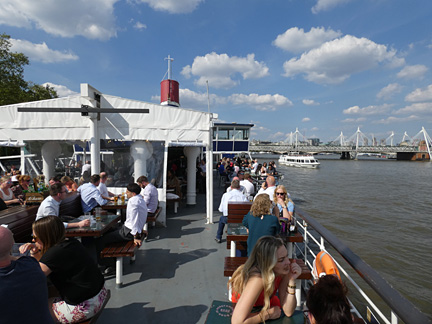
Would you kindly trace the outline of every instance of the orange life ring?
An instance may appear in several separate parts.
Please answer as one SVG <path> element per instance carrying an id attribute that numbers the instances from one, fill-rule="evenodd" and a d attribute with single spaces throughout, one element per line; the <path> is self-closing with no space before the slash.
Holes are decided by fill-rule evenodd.
<path id="1" fill-rule="evenodd" d="M 325 275 L 331 275 L 329 274 L 335 275 L 341 280 L 340 274 L 336 264 L 332 257 L 326 252 L 322 251 L 317 254 L 317 255 L 313 265 L 313 273 L 316 280 Z"/>

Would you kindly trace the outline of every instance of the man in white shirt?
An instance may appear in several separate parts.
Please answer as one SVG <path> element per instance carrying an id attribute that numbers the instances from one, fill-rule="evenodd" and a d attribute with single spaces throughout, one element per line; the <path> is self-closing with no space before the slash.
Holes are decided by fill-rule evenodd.
<path id="1" fill-rule="evenodd" d="M 81 197 L 82 208 L 84 212 L 89 212 L 98 205 L 102 206 L 108 203 L 108 200 L 104 199 L 99 191 L 97 187 L 100 183 L 100 176 L 97 174 L 91 176 L 90 183 L 86 183 L 80 186 L 77 190 L 80 193 Z M 113 201 L 113 198 L 109 199 Z"/>
<path id="2" fill-rule="evenodd" d="M 108 178 L 108 176 L 106 172 L 101 172 L 100 175 L 100 183 L 97 188 L 100 192 L 103 199 L 110 200 L 114 200 L 110 197 L 114 197 L 115 196 L 113 193 L 109 192 L 105 184 Z"/>
<path id="3" fill-rule="evenodd" d="M 257 172 L 258 165 L 259 165 L 257 160 L 255 160 L 252 166 L 252 171 L 250 171 L 254 174 L 258 173 Z"/>
<path id="4" fill-rule="evenodd" d="M 245 173 L 244 176 L 244 180 L 240 181 L 240 186 L 242 186 L 244 187 L 246 192 L 246 196 L 253 196 L 255 192 L 255 188 L 253 183 L 252 182 L 252 178 L 249 173 Z"/>
<path id="5" fill-rule="evenodd" d="M 90 176 L 91 172 L 91 167 L 90 162 L 88 159 L 85 164 L 84 164 L 82 168 L 82 172 L 81 175 L 84 175 L 84 172 L 87 172 Z"/>
<path id="6" fill-rule="evenodd" d="M 149 213 L 153 213 L 156 211 L 158 204 L 158 192 L 156 187 L 147 180 L 149 179 L 145 176 L 140 176 L 137 180 L 138 185 L 142 188 L 144 189 L 142 193 L 142 194 L 147 205 L 148 211 Z"/>
<path id="7" fill-rule="evenodd" d="M 49 216 L 59 216 L 59 212 L 61 201 L 65 198 L 68 191 L 65 186 L 61 183 L 56 183 L 51 185 L 49 189 L 51 195 L 44 199 L 44 200 L 39 207 L 37 212 L 36 219 L 37 220 L 44 217 Z M 90 220 L 86 219 L 88 220 L 83 220 L 78 222 L 64 223 L 66 228 L 81 227 L 90 226 Z"/>
<path id="8" fill-rule="evenodd" d="M 263 182 L 262 187 L 258 192 L 254 199 L 260 194 L 263 193 L 265 193 L 269 195 L 271 202 L 272 200 L 273 202 L 274 192 L 276 188 L 276 182 L 274 177 L 272 176 L 267 176 L 266 180 L 267 181 Z"/>
<path id="9" fill-rule="evenodd" d="M 222 243 L 222 238 L 224 227 L 227 222 L 228 210 L 228 203 L 236 201 L 247 201 L 247 199 L 242 193 L 239 189 L 240 185 L 238 180 L 233 180 L 231 183 L 232 190 L 223 194 L 219 208 L 219 211 L 224 214 L 220 217 L 219 224 L 217 234 L 215 239 L 217 243 Z"/>
<path id="10" fill-rule="evenodd" d="M 135 245 L 141 246 L 142 242 L 142 235 L 144 224 L 146 224 L 147 216 L 147 206 L 141 194 L 140 196 L 141 189 L 139 185 L 135 183 L 132 183 L 127 186 L 126 194 L 128 198 L 128 201 L 126 213 L 126 220 L 122 226 L 107 233 L 97 240 L 96 245 L 97 247 L 98 263 L 103 266 L 108 266 L 104 271 L 107 274 L 113 272 L 109 267 L 113 264 L 113 260 L 105 262 L 99 257 L 100 253 L 107 244 L 115 242 L 128 241 L 134 240 Z"/>

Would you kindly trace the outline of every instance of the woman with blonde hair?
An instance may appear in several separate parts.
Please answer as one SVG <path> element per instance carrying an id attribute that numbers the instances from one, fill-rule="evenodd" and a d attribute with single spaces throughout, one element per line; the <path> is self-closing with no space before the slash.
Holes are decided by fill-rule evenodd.
<path id="1" fill-rule="evenodd" d="M 12 181 L 10 176 L 3 176 L 0 180 L 0 198 L 4 201 L 6 205 L 15 204 L 21 203 L 20 199 L 15 198 L 15 196 L 11 188 L 12 184 Z"/>
<path id="2" fill-rule="evenodd" d="M 274 193 L 274 202 L 278 208 L 279 212 L 279 215 L 284 218 L 289 220 L 291 222 L 293 218 L 294 212 L 294 204 L 292 200 L 290 198 L 285 187 L 282 185 L 278 185 L 275 190 Z"/>
<path id="3" fill-rule="evenodd" d="M 33 243 L 26 243 L 20 247 L 20 252 L 23 253 L 30 250 L 30 255 L 37 259 L 42 270 L 59 292 L 61 297 L 50 300 L 50 306 L 51 314 L 55 321 L 62 323 L 78 323 L 94 316 L 102 306 L 107 294 L 107 291 L 104 285 L 104 279 L 102 274 L 84 246 L 74 238 L 65 238 L 65 227 L 59 217 L 53 216 L 48 216 L 38 220 L 33 223 Z"/>
<path id="4" fill-rule="evenodd" d="M 16 176 L 17 180 L 18 180 L 18 184 L 12 187 L 11 188 L 16 198 L 23 200 L 25 199 L 24 191 L 29 190 L 30 183 L 31 179 L 29 175 L 20 175 Z"/>
<path id="5" fill-rule="evenodd" d="M 272 319 L 278 319 L 281 315 L 281 308 L 287 317 L 293 316 L 296 305 L 296 301 L 295 290 L 296 286 L 295 281 L 301 274 L 301 267 L 294 262 L 290 262 L 286 248 L 282 239 L 271 236 L 264 236 L 259 239 L 246 263 L 237 269 L 228 283 L 233 288 L 233 294 L 232 299 L 236 304 L 232 317 L 231 323 L 235 324 L 240 323 L 260 323 Z M 261 311 L 252 313 L 253 307 L 262 307 Z"/>
<path id="6" fill-rule="evenodd" d="M 264 194 L 264 193 L 257 196 L 252 204 L 250 212 L 244 216 L 242 223 L 248 230 L 247 248 L 247 252 L 248 256 L 249 256 L 255 244 L 260 237 L 267 235 L 272 235 L 274 236 L 280 234 L 280 227 L 279 218 L 271 214 L 270 211 L 272 207 L 272 203 L 270 199 L 268 194 Z"/>

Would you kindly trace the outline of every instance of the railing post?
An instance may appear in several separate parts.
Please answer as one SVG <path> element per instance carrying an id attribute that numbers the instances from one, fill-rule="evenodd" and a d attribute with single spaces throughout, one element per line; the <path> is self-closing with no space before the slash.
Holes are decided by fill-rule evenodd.
<path id="1" fill-rule="evenodd" d="M 398 318 L 396 314 L 392 311 L 391 312 L 391 323 L 394 324 L 398 324 Z"/>
<path id="2" fill-rule="evenodd" d="M 304 260 L 306 264 L 307 262 L 307 250 L 308 244 L 307 229 L 308 223 L 304 220 L 303 219 L 304 233 Z"/>

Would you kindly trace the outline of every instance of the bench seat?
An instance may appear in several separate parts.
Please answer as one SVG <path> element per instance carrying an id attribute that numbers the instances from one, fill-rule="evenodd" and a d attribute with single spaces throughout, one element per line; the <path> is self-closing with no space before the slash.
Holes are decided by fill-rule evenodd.
<path id="1" fill-rule="evenodd" d="M 242 223 L 244 216 L 250 211 L 252 204 L 253 203 L 248 201 L 246 202 L 229 202 L 228 205 L 228 211 L 227 222 L 230 223 Z"/>
<path id="2" fill-rule="evenodd" d="M 155 212 L 156 213 L 148 213 L 147 220 L 146 222 L 149 223 L 153 223 L 153 226 L 159 216 L 162 210 L 162 208 L 160 207 L 158 207 Z"/>
<path id="3" fill-rule="evenodd" d="M 105 248 L 101 251 L 100 256 L 102 258 L 116 258 L 116 284 L 117 288 L 121 288 L 123 281 L 123 257 L 131 257 L 131 263 L 135 262 L 135 253 L 138 248 L 139 247 L 135 245 L 133 240 L 129 241 L 116 242 L 106 245 Z"/>
<path id="4" fill-rule="evenodd" d="M 4 210 L 0 211 L 0 224 L 6 224 L 13 234 L 16 243 L 25 243 L 31 241 L 32 228 L 32 224 L 36 218 L 37 211 L 39 207 L 38 205 L 33 205 L 29 206 L 11 206 Z"/>

